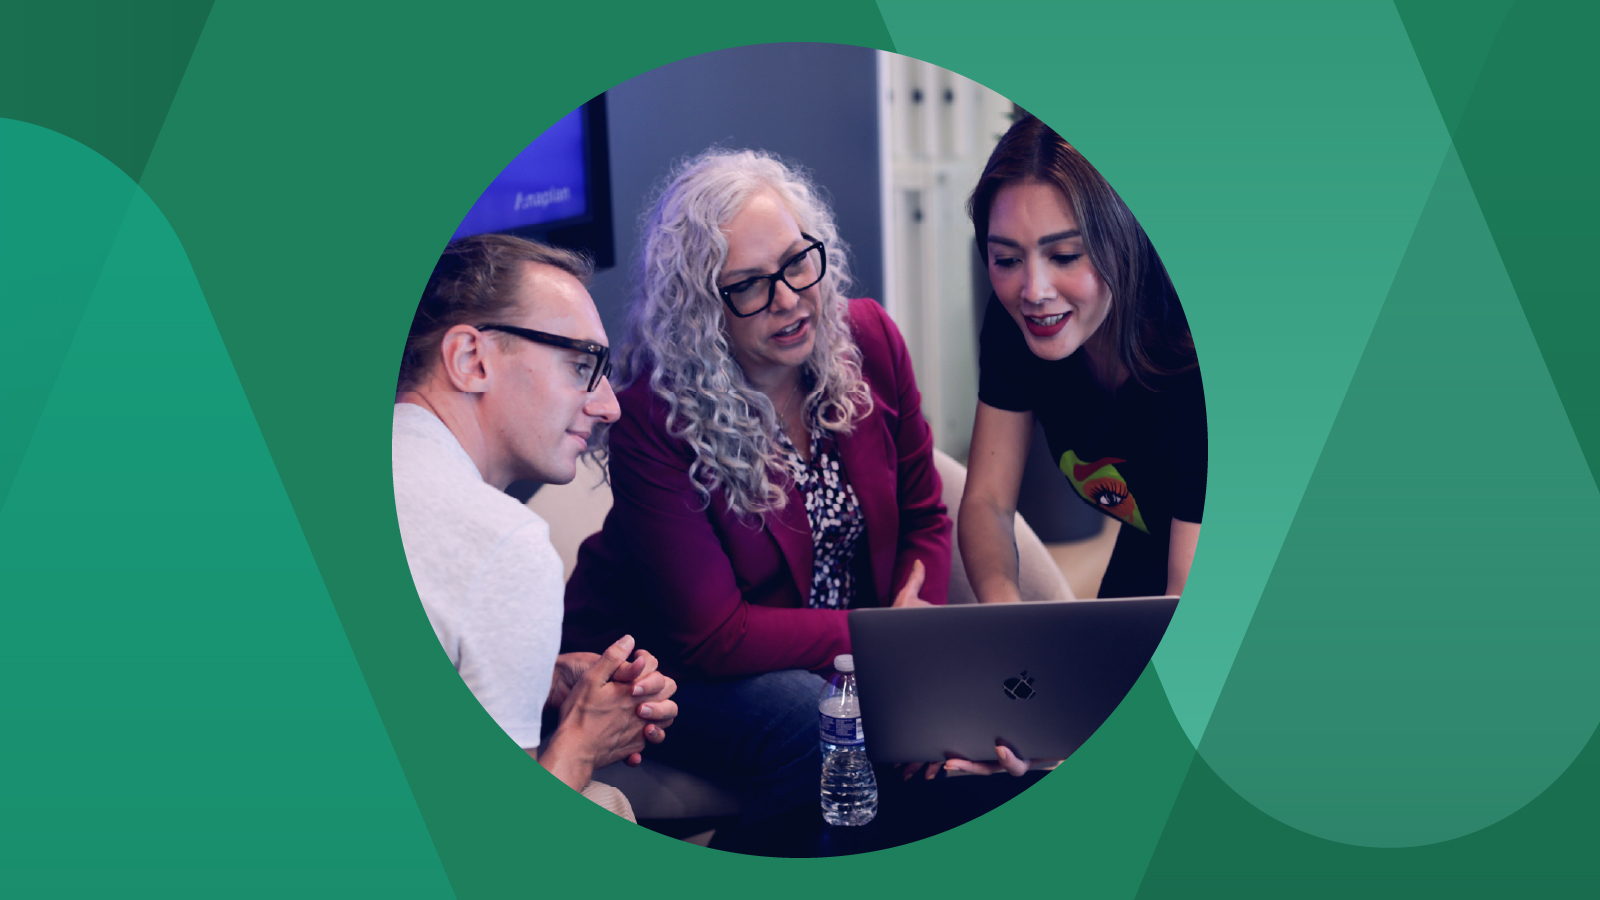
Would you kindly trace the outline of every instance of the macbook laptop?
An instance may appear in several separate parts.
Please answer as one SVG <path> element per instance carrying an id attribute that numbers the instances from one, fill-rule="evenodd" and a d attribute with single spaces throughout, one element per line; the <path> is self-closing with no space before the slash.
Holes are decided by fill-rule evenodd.
<path id="1" fill-rule="evenodd" d="M 1106 720 L 1141 674 L 1160 641 L 1178 603 L 1178 597 L 1138 598 L 851 610 L 848 618 L 869 758 L 880 763 L 937 761 L 953 757 L 994 762 L 996 743 L 1002 743 L 1024 759 L 1067 758 Z"/>

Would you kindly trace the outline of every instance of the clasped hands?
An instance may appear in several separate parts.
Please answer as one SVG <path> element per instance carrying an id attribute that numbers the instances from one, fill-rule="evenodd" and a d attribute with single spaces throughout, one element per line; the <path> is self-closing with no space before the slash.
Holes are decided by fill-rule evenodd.
<path id="1" fill-rule="evenodd" d="M 635 650 L 632 636 L 623 636 L 602 654 L 582 652 L 560 654 L 556 659 L 547 706 L 559 708 L 562 725 L 587 734 L 600 752 L 594 762 L 597 768 L 621 759 L 631 766 L 640 766 L 645 743 L 661 743 L 677 713 L 677 704 L 670 699 L 677 687 L 674 680 L 658 671 L 658 660 L 646 650 Z"/>

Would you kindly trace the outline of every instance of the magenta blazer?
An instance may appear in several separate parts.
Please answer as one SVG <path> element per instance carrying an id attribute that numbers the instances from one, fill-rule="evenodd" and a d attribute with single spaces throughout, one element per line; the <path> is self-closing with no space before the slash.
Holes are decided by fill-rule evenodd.
<path id="1" fill-rule="evenodd" d="M 669 435 L 665 425 L 666 406 L 642 379 L 618 395 L 623 417 L 610 431 L 610 475 L 615 499 L 602 530 L 583 543 L 565 594 L 564 649 L 598 651 L 628 632 L 672 674 L 708 677 L 743 676 L 791 668 L 819 670 L 850 649 L 845 610 L 806 609 L 812 577 L 813 547 L 803 501 L 792 486 L 786 508 L 761 518 L 729 514 L 722 492 L 713 492 L 708 509 L 694 491 L 687 472 L 694 457 L 686 443 Z M 873 396 L 873 411 L 837 440 L 842 463 L 859 498 L 866 523 L 866 542 L 856 559 L 857 605 L 888 605 L 909 576 L 914 561 L 921 560 L 927 572 L 921 598 L 940 605 L 946 601 L 950 576 L 951 532 L 933 459 L 933 442 L 904 341 L 890 318 L 874 300 L 849 301 L 849 323 L 862 355 L 863 373 Z"/>

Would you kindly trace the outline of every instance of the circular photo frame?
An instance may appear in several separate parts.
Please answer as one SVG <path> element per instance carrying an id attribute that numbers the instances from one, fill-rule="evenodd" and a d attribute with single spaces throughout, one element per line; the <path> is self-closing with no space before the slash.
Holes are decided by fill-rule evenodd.
<path id="1" fill-rule="evenodd" d="M 453 666 L 504 732 L 569 786 L 658 832 L 751 855 L 809 857 L 887 849 L 937 834 L 998 807 L 1075 752 L 1110 715 L 1145 669 L 1175 609 L 1197 546 L 1206 486 L 1206 406 L 1189 326 L 1160 257 L 1119 195 L 1073 146 L 1034 115 L 958 74 L 895 54 L 836 44 L 767 44 L 706 53 L 635 77 L 569 113 L 517 155 L 472 205 L 429 278 L 407 339 L 395 411 L 395 491 L 401 531 L 422 604 Z M 777 103 L 795 70 L 815 73 L 793 100 Z"/>

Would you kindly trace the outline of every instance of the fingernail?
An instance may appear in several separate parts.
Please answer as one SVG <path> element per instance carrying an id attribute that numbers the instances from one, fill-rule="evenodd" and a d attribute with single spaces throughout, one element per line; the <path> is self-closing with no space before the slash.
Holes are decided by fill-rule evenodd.
<path id="1" fill-rule="evenodd" d="M 635 684 L 632 689 L 632 696 L 641 696 L 644 692 L 643 684 Z"/>
<path id="2" fill-rule="evenodd" d="M 644 717 L 648 717 L 652 715 L 653 711 L 652 707 L 647 704 L 641 706 L 639 709 L 639 714 Z"/>

